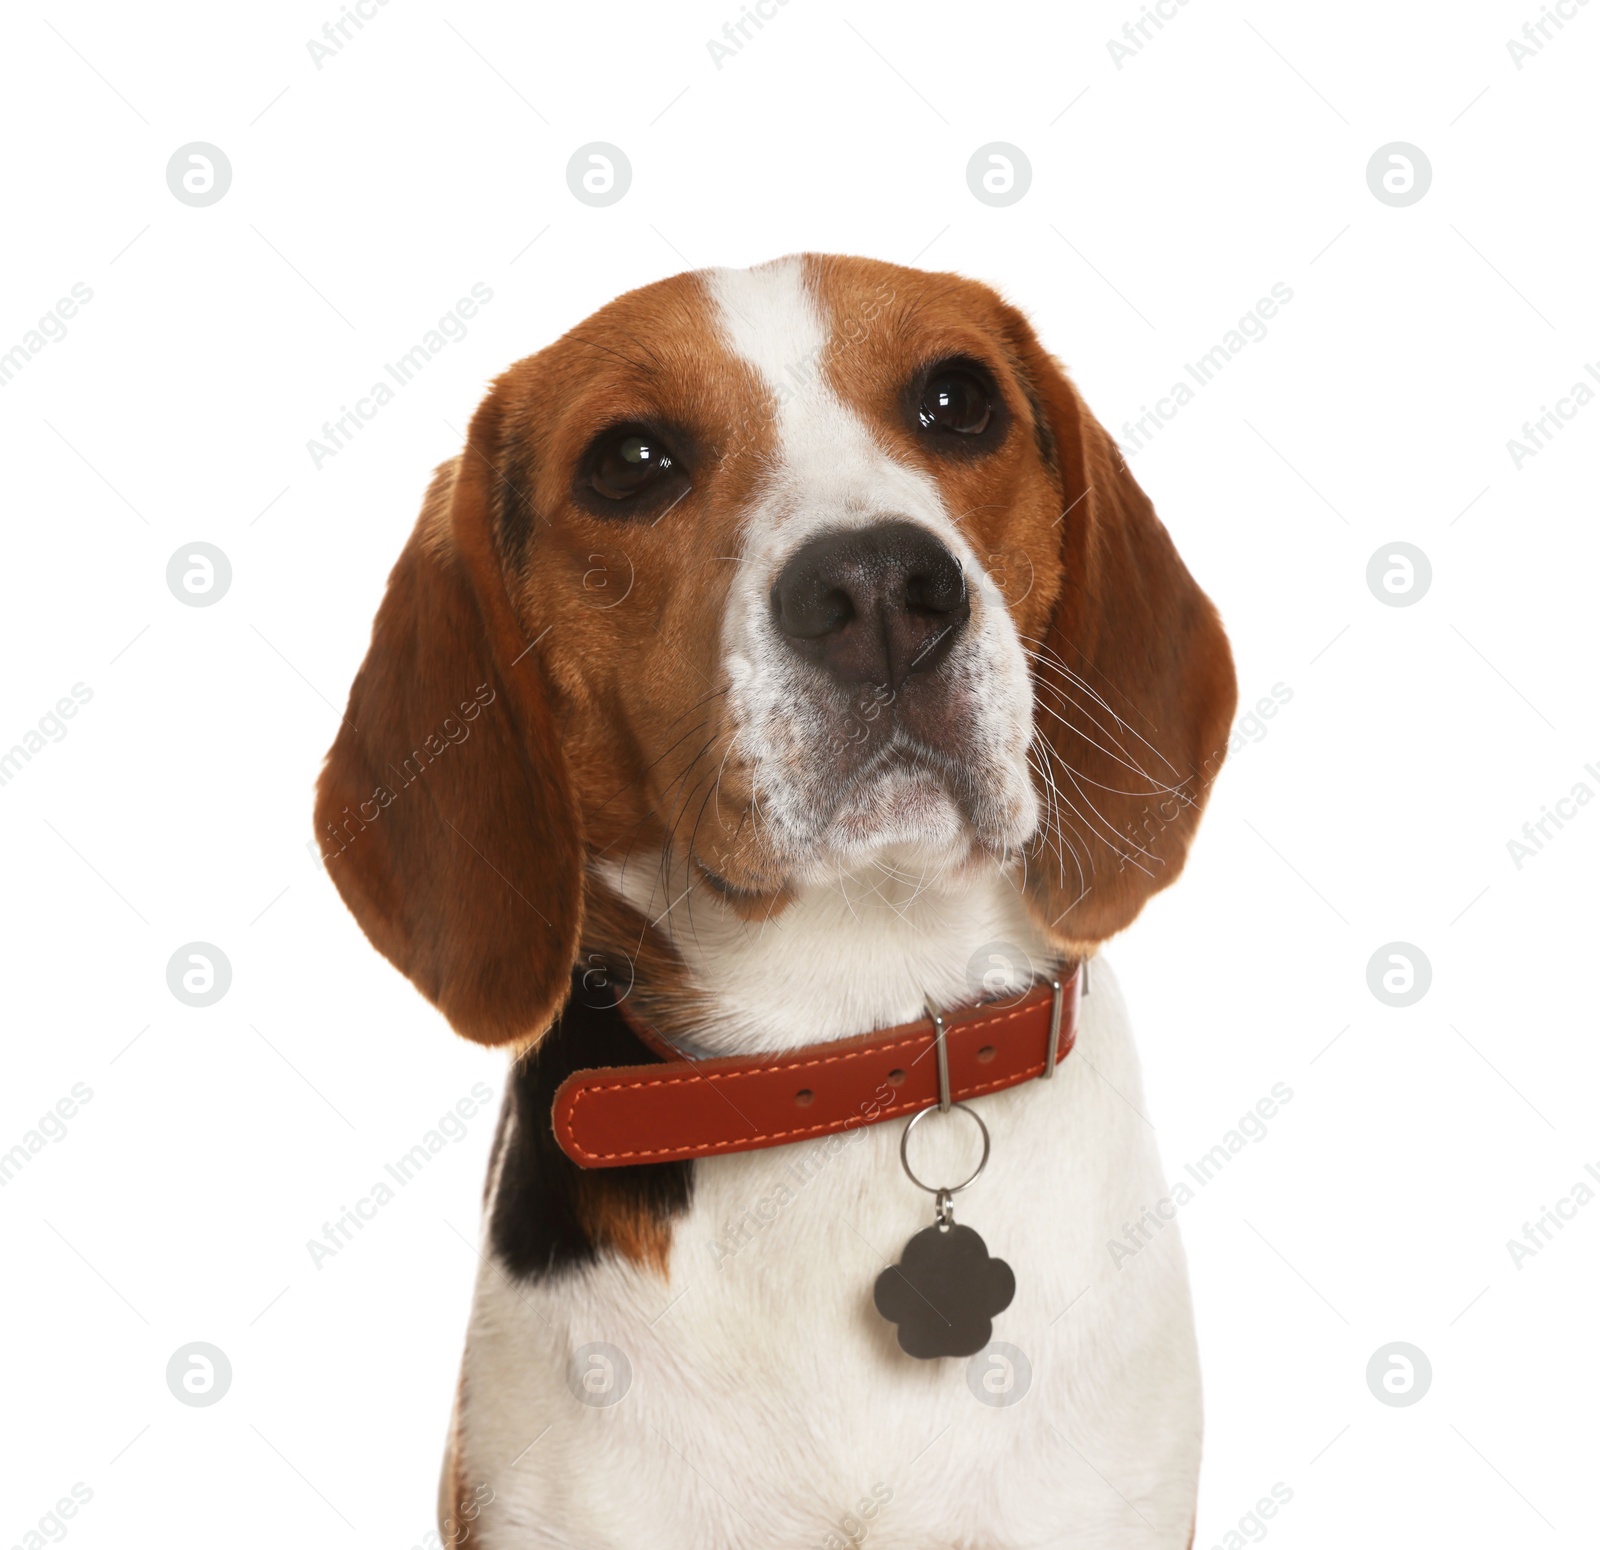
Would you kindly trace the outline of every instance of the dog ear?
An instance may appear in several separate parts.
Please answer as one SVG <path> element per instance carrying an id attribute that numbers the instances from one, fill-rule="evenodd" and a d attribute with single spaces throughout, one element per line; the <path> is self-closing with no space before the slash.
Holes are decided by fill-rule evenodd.
<path id="1" fill-rule="evenodd" d="M 343 721 L 318 783 L 316 828 L 329 874 L 370 940 L 441 1010 L 459 1034 L 485 1044 L 532 1043 L 548 1029 L 564 1002 L 581 929 L 583 849 L 577 806 L 540 662 L 512 606 L 495 538 L 505 499 L 499 404 L 493 393 L 474 416 L 465 453 L 435 475 L 415 530 L 392 572 Z"/>
<path id="2" fill-rule="evenodd" d="M 1087 408 L 1065 373 L 1018 315 L 1016 343 L 1035 395 L 1041 450 L 1059 479 L 1061 587 L 1033 667 L 1038 756 L 1048 770 L 1039 790 L 1046 828 L 1043 847 L 1029 865 L 1030 901 L 1053 938 L 1082 946 L 1098 943 L 1131 923 L 1150 896 L 1177 879 L 1223 757 L 1237 698 L 1232 654 L 1216 610 L 1191 576 L 1115 443 Z"/>

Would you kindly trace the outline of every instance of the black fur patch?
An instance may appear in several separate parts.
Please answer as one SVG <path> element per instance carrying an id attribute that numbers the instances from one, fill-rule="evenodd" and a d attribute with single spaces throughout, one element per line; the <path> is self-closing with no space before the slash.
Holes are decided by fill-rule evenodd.
<path id="1" fill-rule="evenodd" d="M 1044 400 L 1024 374 L 1023 379 L 1025 393 L 1033 416 L 1037 450 L 1046 468 L 1053 473 L 1059 473 L 1057 448 L 1053 429 Z"/>
<path id="2" fill-rule="evenodd" d="M 502 452 L 500 465 L 492 474 L 492 484 L 496 529 L 501 554 L 512 570 L 520 570 L 525 563 L 534 525 L 532 505 L 532 465 L 525 452 L 518 450 Z"/>
<path id="3" fill-rule="evenodd" d="M 511 1273 L 520 1278 L 544 1278 L 593 1263 L 599 1251 L 581 1217 L 577 1196 L 582 1171 L 561 1151 L 553 1133 L 552 1108 L 557 1087 L 576 1069 L 647 1063 L 657 1058 L 638 1040 L 614 1006 L 599 1008 L 584 1005 L 584 998 L 595 999 L 575 975 L 572 997 L 559 1020 L 535 1051 L 512 1067 L 490 1169 L 492 1175 L 503 1148 L 505 1153 L 491 1219 L 491 1246 Z M 640 1211 L 663 1223 L 686 1211 L 692 1193 L 693 1163 L 685 1161 L 589 1171 L 582 1183 L 591 1200 L 605 1192 L 621 1211 Z"/>

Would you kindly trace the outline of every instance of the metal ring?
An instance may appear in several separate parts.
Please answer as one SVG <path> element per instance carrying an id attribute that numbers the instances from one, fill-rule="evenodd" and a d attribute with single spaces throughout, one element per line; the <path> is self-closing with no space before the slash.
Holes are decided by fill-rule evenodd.
<path id="1" fill-rule="evenodd" d="M 916 1176 L 908 1160 L 908 1146 L 910 1135 L 920 1121 L 938 1109 L 932 1107 L 921 1110 L 909 1120 L 902 1135 L 900 1146 L 900 1157 L 904 1171 L 913 1184 L 928 1193 L 953 1195 L 969 1187 L 984 1171 L 990 1155 L 990 1138 L 987 1126 L 975 1109 L 966 1103 L 958 1101 L 951 1108 L 968 1114 L 978 1126 L 982 1136 L 983 1150 L 977 1166 L 965 1180 L 956 1185 L 937 1187 L 927 1185 Z"/>

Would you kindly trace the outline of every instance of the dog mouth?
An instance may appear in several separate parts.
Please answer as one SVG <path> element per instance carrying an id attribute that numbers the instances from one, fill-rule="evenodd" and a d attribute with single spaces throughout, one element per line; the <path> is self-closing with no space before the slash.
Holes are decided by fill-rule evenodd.
<path id="1" fill-rule="evenodd" d="M 817 827 L 825 834 L 844 829 L 866 837 L 875 823 L 893 825 L 906 821 L 952 819 L 966 826 L 980 841 L 987 835 L 999 794 L 998 772 L 976 754 L 965 737 L 951 748 L 932 743 L 901 728 L 878 747 L 865 754 L 855 769 L 838 773 L 814 793 Z"/>
<path id="2" fill-rule="evenodd" d="M 753 849 L 713 850 L 709 858 L 697 843 L 688 848 L 692 872 L 713 896 L 741 914 L 766 912 L 775 896 L 875 861 L 910 867 L 928 875 L 957 874 L 982 857 L 1001 858 L 1016 848 L 1019 838 L 1006 796 L 963 768 L 960 760 L 906 739 L 898 738 L 873 752 L 858 768 L 811 789 L 805 807 L 782 825 L 765 815 L 760 828 L 766 843 Z"/>
<path id="3" fill-rule="evenodd" d="M 967 818 L 970 802 L 962 800 L 949 760 L 903 736 L 899 736 L 868 759 L 857 773 L 836 783 L 825 825 L 827 831 L 860 831 L 864 839 L 875 825 L 932 817 L 937 809 L 954 809 Z"/>
<path id="4" fill-rule="evenodd" d="M 739 905 L 750 905 L 765 899 L 765 894 L 738 886 L 714 871 L 699 856 L 693 856 L 690 861 L 701 880 L 715 894 L 730 904 Z"/>

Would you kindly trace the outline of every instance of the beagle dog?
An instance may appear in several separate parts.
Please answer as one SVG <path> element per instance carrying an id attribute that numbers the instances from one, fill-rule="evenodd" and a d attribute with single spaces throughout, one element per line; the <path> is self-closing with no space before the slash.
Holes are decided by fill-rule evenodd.
<path id="1" fill-rule="evenodd" d="M 1165 1196 L 1122 999 L 1095 951 L 1179 873 L 1228 739 L 1236 686 L 1224 630 L 1110 439 L 1021 313 L 981 283 L 862 259 L 803 254 L 752 269 L 689 272 L 626 294 L 492 384 L 459 456 L 438 469 L 387 590 L 317 791 L 316 824 L 327 869 L 366 934 L 467 1039 L 510 1048 L 510 1074 L 486 1185 L 482 1254 L 439 1498 L 442 1541 L 479 1550 L 754 1547 L 1179 1547 L 1191 1540 L 1201 1436 L 1199 1374 L 1184 1260 L 1175 1229 L 1123 1239 Z"/>

